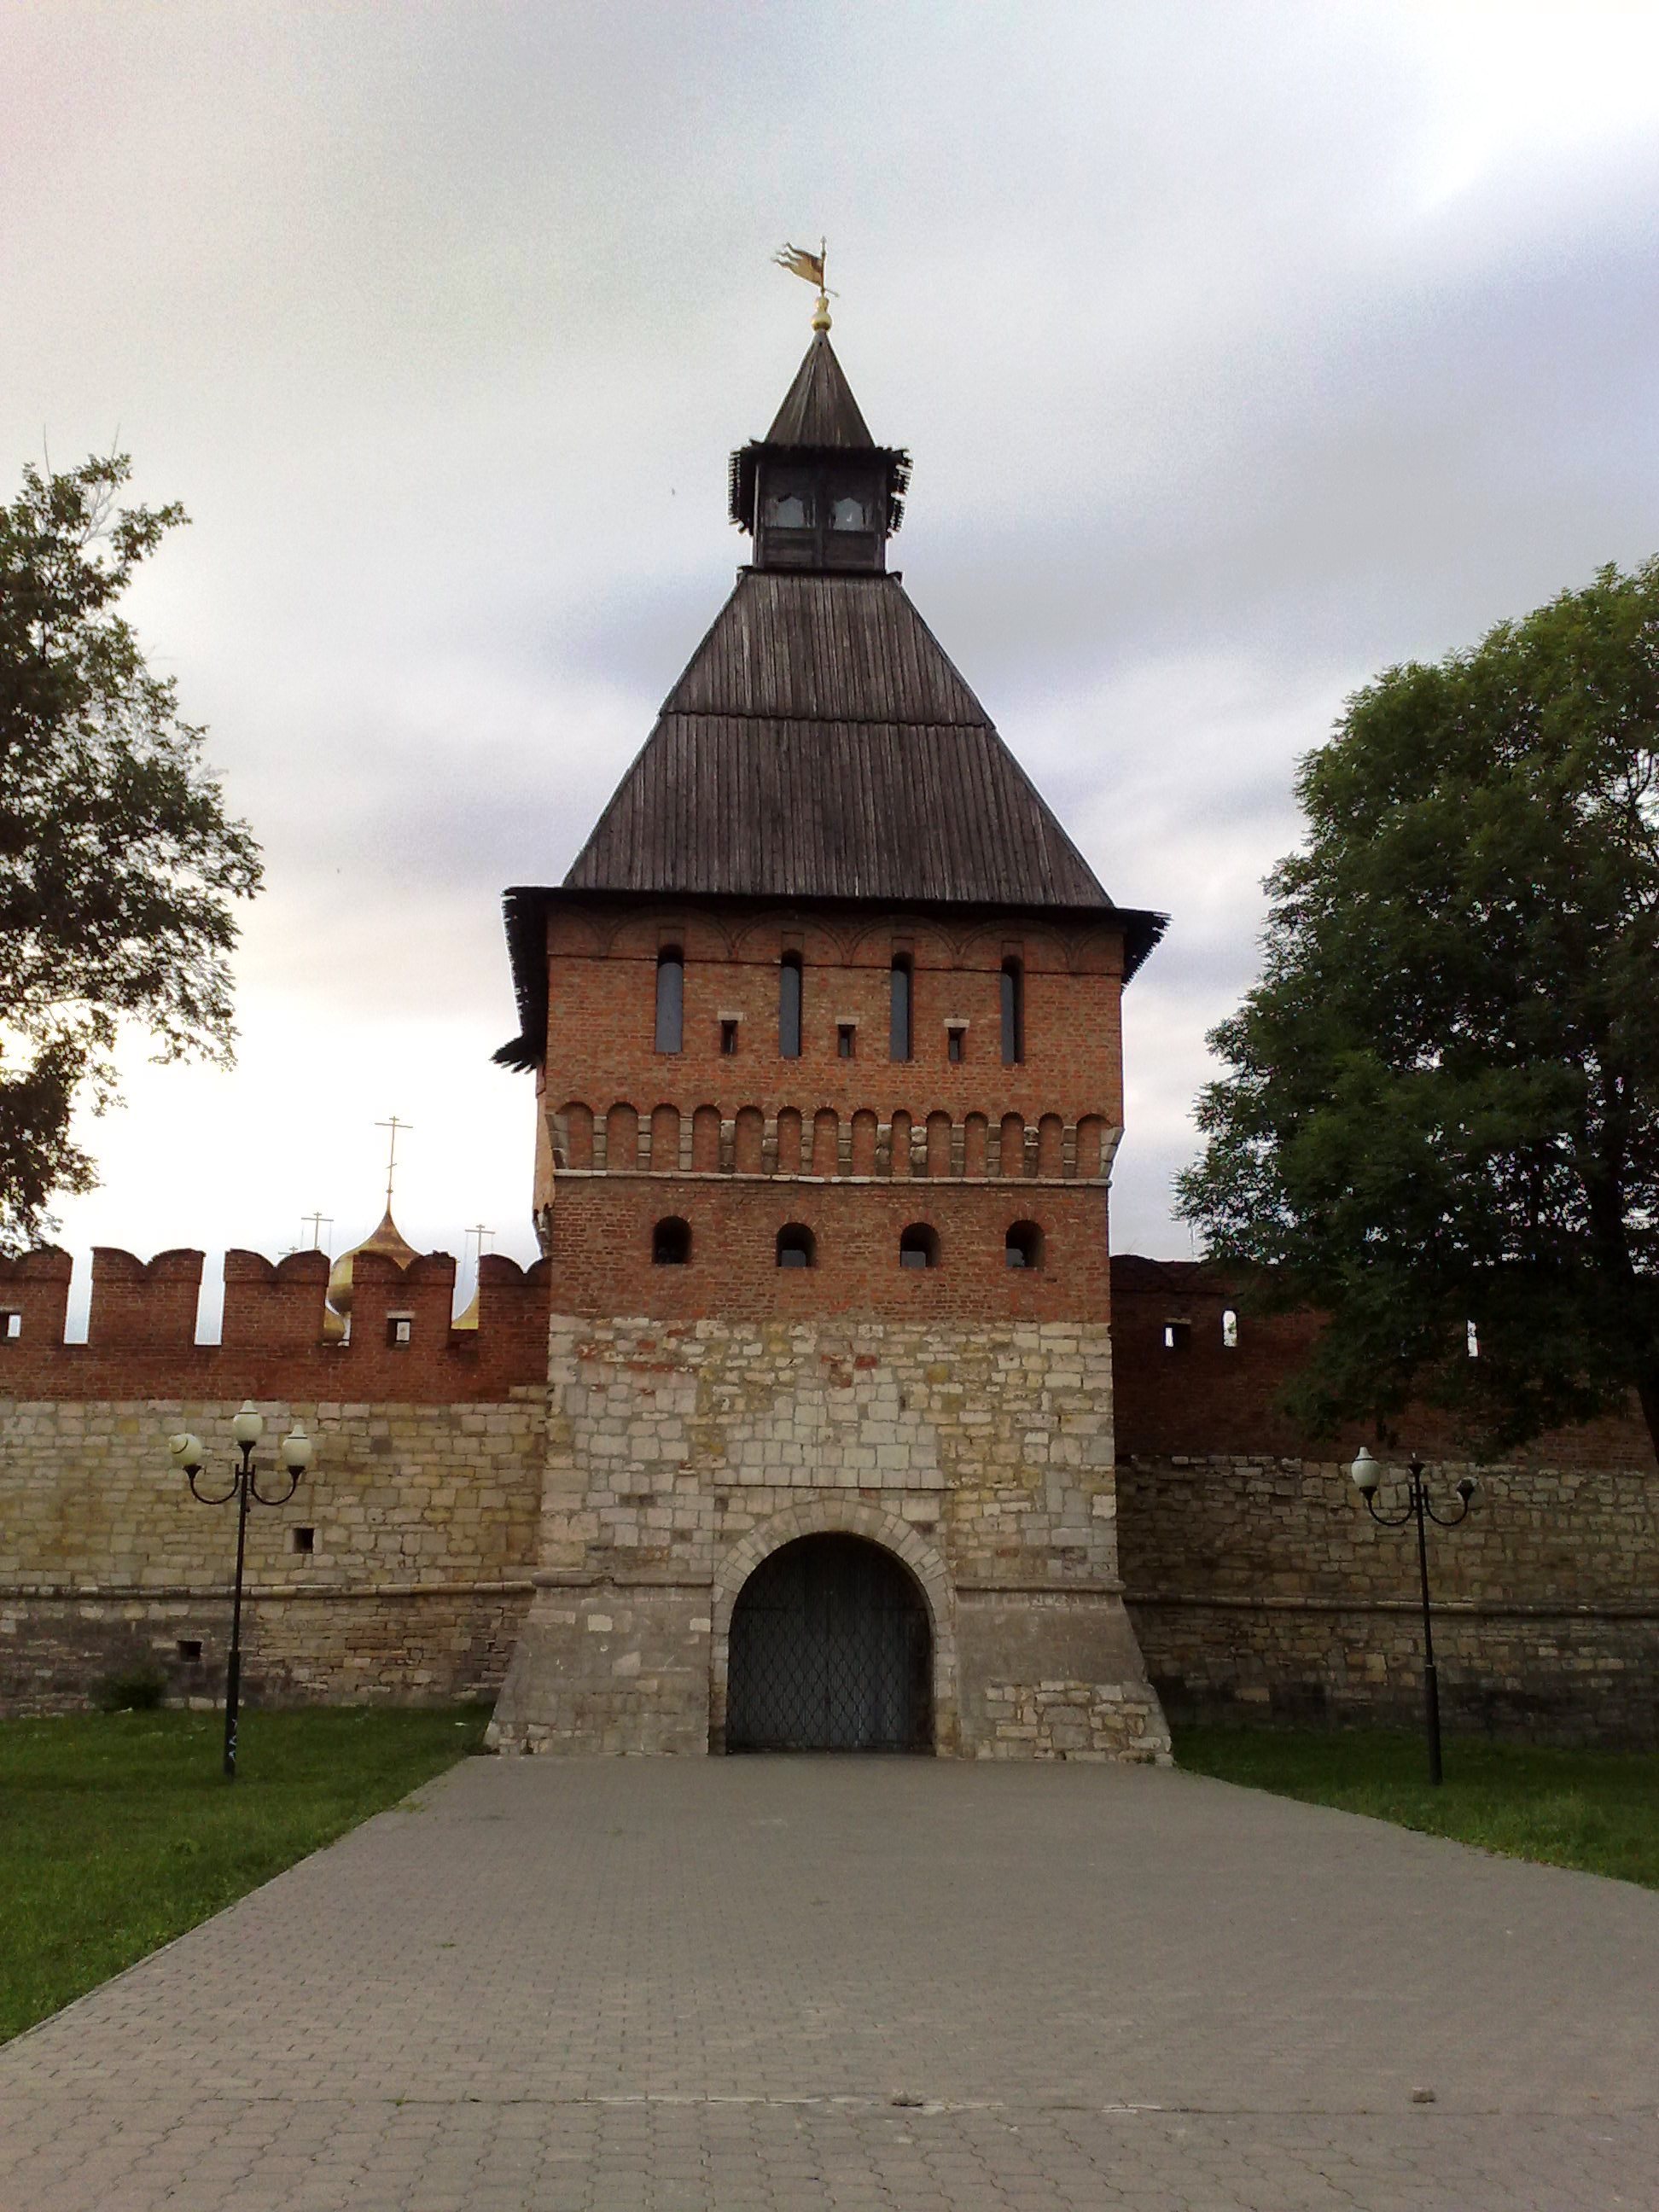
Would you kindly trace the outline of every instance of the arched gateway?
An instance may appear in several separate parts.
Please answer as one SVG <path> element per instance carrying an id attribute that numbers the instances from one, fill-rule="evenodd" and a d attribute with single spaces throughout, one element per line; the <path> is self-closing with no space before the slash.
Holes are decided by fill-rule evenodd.
<path id="1" fill-rule="evenodd" d="M 726 1750 L 925 1752 L 933 1747 L 932 1639 L 923 1595 L 905 1567 L 881 1546 L 854 1534 L 827 1533 L 802 1537 L 772 1553 L 750 1575 L 738 1596 L 731 1620 L 726 1736 Z"/>

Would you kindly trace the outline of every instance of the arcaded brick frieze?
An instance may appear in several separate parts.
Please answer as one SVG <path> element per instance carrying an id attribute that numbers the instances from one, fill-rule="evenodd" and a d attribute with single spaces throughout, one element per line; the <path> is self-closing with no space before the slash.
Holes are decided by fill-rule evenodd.
<path id="1" fill-rule="evenodd" d="M 287 1505 L 251 1510 L 248 1529 L 247 1672 L 252 1693 L 345 1699 L 377 1693 L 432 1698 L 488 1693 L 498 1685 L 529 1586 L 540 1486 L 544 1390 L 529 1386 L 495 1403 L 448 1405 L 261 1400 L 268 1426 L 255 1465 L 273 1468 L 276 1441 L 297 1418 L 316 1441 L 316 1464 Z M 232 1401 L 0 1401 L 0 1710 L 62 1710 L 86 1702 L 101 1675 L 131 1665 L 160 1666 L 174 1696 L 210 1695 L 226 1633 L 234 1547 L 234 1509 L 199 1504 L 167 1456 L 165 1437 L 182 1428 L 200 1433 L 210 1455 L 204 1487 L 233 1466 Z"/>

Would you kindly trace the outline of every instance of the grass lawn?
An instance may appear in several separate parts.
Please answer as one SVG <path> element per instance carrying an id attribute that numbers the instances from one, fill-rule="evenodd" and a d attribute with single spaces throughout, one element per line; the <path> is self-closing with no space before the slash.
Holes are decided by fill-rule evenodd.
<path id="1" fill-rule="evenodd" d="M 436 1775 L 482 1742 L 487 1708 L 379 1709 L 243 1711 L 236 1783 L 222 1779 L 221 1716 L 161 1711 L 0 1722 L 0 2040 L 15 2034 Z"/>
<path id="2" fill-rule="evenodd" d="M 1659 1888 L 1659 1753 L 1537 1748 L 1452 1737 L 1444 1743 L 1445 1782 L 1436 1790 L 1426 1780 L 1425 1741 L 1419 1735 L 1367 1731 L 1320 1732 L 1190 1727 L 1175 1730 L 1176 1761 L 1186 1769 L 1299 1799 L 1364 1814 L 1504 1854 L 1605 1875 Z"/>

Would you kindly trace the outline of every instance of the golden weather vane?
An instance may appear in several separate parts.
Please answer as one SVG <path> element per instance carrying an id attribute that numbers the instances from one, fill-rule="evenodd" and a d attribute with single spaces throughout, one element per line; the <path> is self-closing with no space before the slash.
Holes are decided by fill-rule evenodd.
<path id="1" fill-rule="evenodd" d="M 826 331 L 830 328 L 829 298 L 837 295 L 826 284 L 827 240 L 821 237 L 819 252 L 816 254 L 787 242 L 773 255 L 775 264 L 816 286 L 818 295 L 811 325 L 815 331 Z"/>

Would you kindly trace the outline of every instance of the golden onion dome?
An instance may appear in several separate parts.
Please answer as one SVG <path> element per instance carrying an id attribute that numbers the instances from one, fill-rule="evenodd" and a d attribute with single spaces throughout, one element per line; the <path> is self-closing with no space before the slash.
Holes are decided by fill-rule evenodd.
<path id="1" fill-rule="evenodd" d="M 390 1258 L 403 1268 L 420 1255 L 398 1231 L 388 1208 L 378 1227 L 369 1237 L 341 1255 L 334 1263 L 329 1277 L 328 1303 L 337 1315 L 348 1316 L 351 1307 L 354 1261 L 358 1254 L 375 1254 Z"/>

